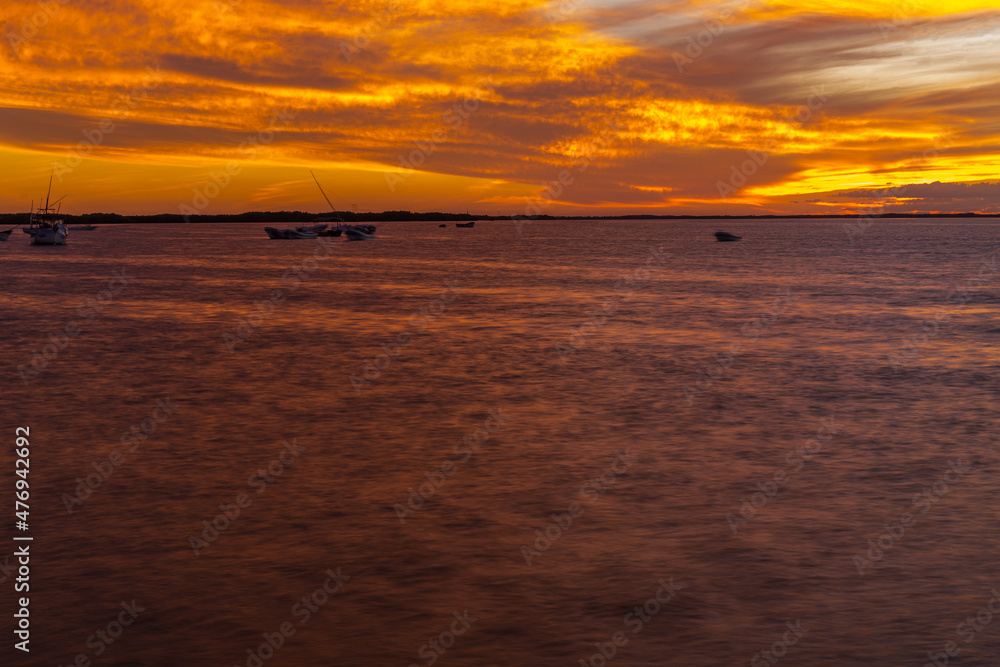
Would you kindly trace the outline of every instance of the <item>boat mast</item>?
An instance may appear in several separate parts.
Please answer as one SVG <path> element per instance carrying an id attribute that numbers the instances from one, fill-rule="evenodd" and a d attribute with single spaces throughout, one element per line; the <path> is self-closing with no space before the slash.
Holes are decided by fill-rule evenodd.
<path id="1" fill-rule="evenodd" d="M 49 209 L 49 201 L 54 174 L 54 167 L 53 172 L 50 176 L 50 181 L 47 194 L 45 212 L 48 213 Z"/>
<path id="2" fill-rule="evenodd" d="M 320 184 L 314 173 L 310 169 L 310 174 L 313 176 L 314 180 L 319 188 L 325 199 L 330 207 L 332 212 L 337 213 L 334 206 L 325 193 Z"/>

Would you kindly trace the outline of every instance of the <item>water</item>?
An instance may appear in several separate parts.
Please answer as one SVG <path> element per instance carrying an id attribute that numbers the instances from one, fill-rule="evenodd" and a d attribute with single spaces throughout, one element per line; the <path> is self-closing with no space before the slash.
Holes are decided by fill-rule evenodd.
<path id="1" fill-rule="evenodd" d="M 15 425 L 31 428 L 31 654 L 4 647 L 3 664 L 69 665 L 82 653 L 96 665 L 257 665 L 338 665 L 602 665 L 637 665 L 922 665 L 953 640 L 961 651 L 950 665 L 1000 664 L 1000 623 L 986 607 L 1000 581 L 997 505 L 998 329 L 997 226 L 990 220 L 879 220 L 851 243 L 841 221 L 541 222 L 480 222 L 473 231 L 429 223 L 384 223 L 372 242 L 268 241 L 259 225 L 143 225 L 73 233 L 67 248 L 29 248 L 25 236 L 2 244 L 4 389 L 0 409 L 11 446 Z M 64 345 L 27 384 L 18 376 L 52 335 Z M 126 272 L 97 314 L 91 304 L 119 270 Z M 114 621 L 132 600 L 143 610 L 124 631 Z M 717 228 L 745 235 L 739 243 L 715 243 Z M 981 610 L 979 631 L 955 627 Z M 73 321 L 81 332 L 67 342 L 58 338 Z M 4 479 L 11 479 L 12 453 L 4 454 Z M 5 618 L 15 609 L 5 593 Z"/>

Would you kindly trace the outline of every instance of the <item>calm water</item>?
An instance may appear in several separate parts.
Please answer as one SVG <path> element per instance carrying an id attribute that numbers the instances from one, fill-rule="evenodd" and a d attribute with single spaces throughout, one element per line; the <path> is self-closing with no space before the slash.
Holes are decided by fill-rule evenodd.
<path id="1" fill-rule="evenodd" d="M 2 270 L 4 492 L 11 493 L 14 426 L 31 428 L 31 654 L 15 651 L 6 629 L 1 664 L 69 665 L 82 653 L 96 665 L 440 666 L 575 665 L 922 665 L 953 640 L 960 652 L 949 665 L 1000 665 L 1000 619 L 986 608 L 1000 582 L 1000 510 L 997 505 L 1000 307 L 996 221 L 879 221 L 851 243 L 841 222 L 733 221 L 720 222 L 533 222 L 518 235 L 511 222 L 481 222 L 473 231 L 429 223 L 385 223 L 372 242 L 268 241 L 259 225 L 126 226 L 74 233 L 66 248 L 35 248 L 19 232 L 0 247 Z M 72 322 L 80 328 L 25 385 L 17 372 Z M 115 620 L 132 600 L 142 611 L 124 631 Z M 3 584 L 5 629 L 13 613 L 12 573 Z M 745 235 L 739 243 L 714 243 L 717 228 Z M 977 629 L 957 625 L 980 612 Z M 260 649 L 268 634 L 282 647 Z"/>

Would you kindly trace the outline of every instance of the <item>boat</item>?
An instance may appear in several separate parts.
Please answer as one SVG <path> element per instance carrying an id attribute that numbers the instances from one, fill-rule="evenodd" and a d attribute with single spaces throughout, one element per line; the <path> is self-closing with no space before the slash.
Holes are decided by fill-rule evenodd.
<path id="1" fill-rule="evenodd" d="M 72 226 L 68 227 L 68 230 L 73 231 L 92 231 L 97 229 L 99 227 L 96 225 L 89 224 L 87 225 L 82 225 Z"/>
<path id="2" fill-rule="evenodd" d="M 475 221 L 469 221 L 471 222 L 463 223 L 456 223 L 455 227 L 466 228 L 471 228 L 475 226 Z"/>
<path id="3" fill-rule="evenodd" d="M 2 231 L 0 231 L 0 242 L 3 242 L 7 240 L 9 236 L 17 227 Z"/>
<path id="4" fill-rule="evenodd" d="M 321 217 L 313 220 L 313 222 L 323 222 L 325 223 L 334 222 L 338 223 L 335 227 L 331 227 L 327 224 L 322 225 L 322 229 L 318 229 L 318 235 L 322 237 L 340 237 L 343 232 L 343 219 L 339 217 Z"/>
<path id="5" fill-rule="evenodd" d="M 348 240 L 354 241 L 367 240 L 375 238 L 376 227 L 373 225 L 351 225 L 344 228 L 344 232 Z"/>
<path id="6" fill-rule="evenodd" d="M 729 242 L 741 240 L 742 236 L 733 234 L 728 232 L 718 231 L 715 234 L 717 241 L 722 242 Z"/>
<path id="7" fill-rule="evenodd" d="M 285 229 L 281 230 L 270 227 L 265 227 L 264 229 L 270 239 L 316 239 L 319 233 L 310 228 L 302 227 L 291 229 Z"/>
<path id="8" fill-rule="evenodd" d="M 31 236 L 31 245 L 65 245 L 68 237 L 68 231 L 65 221 L 66 216 L 60 213 L 56 206 L 62 198 L 50 204 L 50 199 L 52 183 L 52 176 L 50 176 L 50 183 L 44 207 L 40 207 L 29 215 L 29 227 L 21 230 Z"/>
<path id="9" fill-rule="evenodd" d="M 439 224 L 438 227 L 440 228 L 444 228 L 448 226 L 445 224 Z"/>
<path id="10" fill-rule="evenodd" d="M 319 218 L 315 221 L 337 222 L 337 226 L 321 232 L 318 235 L 326 237 L 339 237 L 350 227 L 344 224 L 344 219 L 338 216 L 327 217 Z M 336 209 L 326 194 L 314 173 L 310 169 L 310 173 L 331 209 L 332 213 L 336 213 Z"/>

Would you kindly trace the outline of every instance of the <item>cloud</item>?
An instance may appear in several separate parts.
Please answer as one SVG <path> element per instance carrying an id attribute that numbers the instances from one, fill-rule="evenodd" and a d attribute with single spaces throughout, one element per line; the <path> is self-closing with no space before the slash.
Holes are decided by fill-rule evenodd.
<path id="1" fill-rule="evenodd" d="M 768 156 L 733 199 L 756 209 L 789 202 L 788 197 L 871 189 L 885 182 L 982 182 L 1000 144 L 1000 12 L 977 0 L 963 0 L 952 13 L 926 5 L 911 16 L 900 16 L 893 2 L 792 3 L 608 2 L 389 0 L 376 2 L 233 0 L 75 0 L 59 7 L 31 36 L 6 45 L 0 64 L 0 143 L 59 157 L 79 142 L 83 131 L 110 116 L 116 127 L 89 155 L 121 166 L 122 190 L 138 186 L 127 167 L 134 163 L 210 166 L 237 156 L 241 140 L 267 126 L 271 114 L 287 108 L 295 118 L 268 146 L 264 163 L 292 168 L 353 165 L 364 172 L 415 167 L 444 191 L 448 176 L 491 199 L 534 190 L 587 157 L 588 168 L 556 207 L 732 206 L 719 197 L 718 182 L 729 183 L 748 150 Z M 18 33 L 38 8 L 37 1 L 13 0 L 0 7 L 0 22 Z M 158 67 L 161 77 L 137 105 L 113 113 L 115 103 L 142 86 L 148 67 Z M 368 200 L 393 198 L 391 208 L 408 208 L 401 195 L 365 180 Z M 265 200 L 280 189 L 248 194 L 248 202 Z M 427 152 L 418 166 L 408 157 L 415 151 Z"/>

